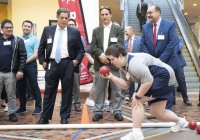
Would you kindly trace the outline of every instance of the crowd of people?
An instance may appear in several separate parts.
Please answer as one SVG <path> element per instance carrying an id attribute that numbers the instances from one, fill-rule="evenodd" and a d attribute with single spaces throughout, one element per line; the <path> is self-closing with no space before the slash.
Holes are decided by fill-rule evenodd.
<path id="1" fill-rule="evenodd" d="M 137 7 L 136 12 L 140 25 L 141 37 L 134 35 L 134 27 L 128 26 L 124 28 L 112 22 L 112 12 L 110 6 L 104 6 L 100 7 L 100 17 L 102 24 L 93 30 L 92 40 L 87 47 L 77 27 L 76 20 L 70 18 L 70 11 L 64 8 L 59 8 L 56 13 L 57 25 L 44 27 L 40 40 L 32 34 L 33 24 L 29 19 L 22 22 L 22 36 L 18 37 L 13 35 L 13 24 L 11 20 L 6 19 L 1 22 L 2 33 L 0 36 L 0 59 L 7 58 L 0 62 L 0 92 L 2 100 L 5 101 L 5 111 L 9 111 L 9 121 L 14 122 L 18 121 L 16 114 L 20 115 L 26 111 L 27 94 L 26 90 L 28 81 L 30 88 L 31 96 L 35 101 L 35 108 L 32 113 L 32 115 L 40 114 L 40 118 L 37 124 L 48 124 L 52 118 L 59 81 L 61 81 L 62 92 L 61 96 L 60 121 L 61 124 L 68 124 L 72 105 L 78 113 L 81 111 L 80 93 L 80 65 L 86 50 L 86 55 L 89 61 L 90 65 L 89 69 L 93 77 L 93 85 L 86 103 L 90 104 L 95 110 L 91 121 L 98 121 L 103 119 L 103 112 L 105 103 L 109 96 L 109 111 L 114 114 L 114 118 L 118 121 L 123 121 L 122 108 L 123 99 L 131 102 L 132 110 L 133 129 L 129 134 L 121 138 L 122 140 L 143 139 L 144 137 L 141 130 L 141 125 L 144 118 L 144 103 L 147 102 L 150 108 L 152 115 L 163 121 L 175 122 L 177 124 L 171 128 L 171 131 L 178 132 L 187 125 L 187 121 L 183 118 L 178 117 L 172 110 L 175 99 L 175 84 L 177 80 L 183 98 L 183 102 L 187 105 L 191 106 L 192 104 L 189 100 L 187 93 L 185 78 L 183 68 L 186 64 L 181 53 L 183 46 L 183 39 L 176 34 L 176 22 L 161 18 L 161 8 L 156 5 L 149 6 L 142 0 Z M 45 71 L 45 90 L 43 100 L 40 91 L 37 80 L 37 58 Z M 107 65 L 110 69 L 110 73 L 105 76 L 99 74 L 99 68 Z M 16 94 L 18 95 L 20 105 L 18 110 L 16 106 Z M 137 82 L 137 90 L 135 87 Z"/>

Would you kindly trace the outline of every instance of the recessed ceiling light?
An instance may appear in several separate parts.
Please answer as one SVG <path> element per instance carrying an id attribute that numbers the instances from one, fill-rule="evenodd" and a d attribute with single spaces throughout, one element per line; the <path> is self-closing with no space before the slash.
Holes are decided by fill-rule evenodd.
<path id="1" fill-rule="evenodd" d="M 194 5 L 193 3 L 193 6 L 197 6 L 196 2 Z"/>
<path id="2" fill-rule="evenodd" d="M 188 13 L 184 13 L 184 15 L 188 15 Z"/>

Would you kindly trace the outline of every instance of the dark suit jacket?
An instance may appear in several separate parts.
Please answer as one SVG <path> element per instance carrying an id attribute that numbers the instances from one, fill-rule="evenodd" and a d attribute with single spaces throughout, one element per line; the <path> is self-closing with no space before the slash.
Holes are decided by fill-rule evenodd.
<path id="1" fill-rule="evenodd" d="M 141 43 L 141 37 L 137 36 L 136 37 L 135 35 L 132 49 L 132 53 L 141 52 L 140 41 Z M 129 43 L 129 39 L 128 39 L 124 41 L 124 47 L 127 51 L 128 49 Z"/>
<path id="2" fill-rule="evenodd" d="M 141 6 L 141 13 L 143 17 L 146 17 L 146 15 L 148 7 L 147 3 L 143 3 Z M 139 10 L 140 6 L 139 8 L 140 4 L 140 2 L 137 6 L 136 12 L 136 16 L 139 17 L 139 12 L 140 8 Z"/>
<path id="3" fill-rule="evenodd" d="M 169 65 L 174 69 L 176 69 L 178 66 L 178 61 L 175 50 L 177 45 L 179 44 L 179 40 L 176 31 L 176 24 L 172 21 L 164 19 L 162 19 L 160 25 L 157 35 L 164 35 L 165 38 L 162 40 L 158 40 L 157 38 L 156 46 L 154 46 L 153 41 L 153 24 L 151 23 L 145 24 L 143 27 L 142 33 L 141 44 L 142 52 L 148 53 L 155 57 L 160 59 L 163 62 Z"/>
<path id="4" fill-rule="evenodd" d="M 81 39 L 80 32 L 76 29 L 69 27 L 67 27 L 67 33 L 68 38 L 66 38 L 68 41 L 68 45 L 67 43 L 68 48 L 69 58 L 72 60 L 77 60 L 80 64 L 84 56 L 84 52 L 85 53 L 83 45 Z M 56 29 L 56 25 L 52 26 L 49 26 L 44 28 L 40 42 L 40 44 L 38 50 L 38 55 L 39 63 L 42 64 L 44 62 L 49 62 L 49 60 L 51 53 L 53 45 L 54 37 Z M 48 38 L 52 38 L 52 42 L 51 43 L 47 43 Z"/>
<path id="5" fill-rule="evenodd" d="M 99 57 L 104 51 L 105 53 L 103 46 L 103 35 L 104 27 L 102 26 L 95 28 L 93 31 L 91 46 L 92 46 L 92 53 L 94 53 L 94 68 L 97 72 L 98 71 L 100 67 L 104 65 L 99 59 Z M 124 39 L 124 33 L 123 28 L 117 25 L 112 24 L 110 32 L 108 46 L 109 46 L 114 43 L 121 43 L 119 44 L 123 45 Z M 117 38 L 117 42 L 111 42 L 111 38 L 113 38 L 113 37 Z M 113 69 L 114 69 L 118 70 L 117 69 L 114 65 L 110 64 L 108 66 Z"/>
<path id="6" fill-rule="evenodd" d="M 178 58 L 179 64 L 179 66 L 183 67 L 186 66 L 186 62 L 182 54 L 182 50 L 184 46 L 184 42 L 182 37 L 179 37 L 179 43 L 176 47 L 176 51 L 175 49 Z"/>

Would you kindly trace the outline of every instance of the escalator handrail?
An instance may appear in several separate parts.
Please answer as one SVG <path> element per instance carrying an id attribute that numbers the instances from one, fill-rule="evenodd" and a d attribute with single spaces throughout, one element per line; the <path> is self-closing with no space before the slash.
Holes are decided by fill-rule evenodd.
<path id="1" fill-rule="evenodd" d="M 168 0 L 170 6 L 174 15 L 174 19 L 175 18 L 180 30 L 185 41 L 187 47 L 194 63 L 195 67 L 197 71 L 198 76 L 200 77 L 200 66 L 198 62 L 199 62 L 199 53 L 198 56 L 193 55 L 195 54 L 193 50 L 194 50 L 191 45 L 191 43 L 189 43 L 189 40 L 186 35 L 185 31 L 182 26 L 181 22 L 177 15 L 176 11 L 173 6 L 172 1 L 173 0 Z M 188 26 L 188 29 L 190 29 L 191 34 L 194 36 L 195 36 L 192 31 L 190 27 L 189 26 L 190 25 L 186 25 Z M 198 44 L 195 40 L 196 46 L 198 46 L 198 50 L 199 48 L 199 42 Z M 184 16 L 183 16 L 185 20 L 186 23 L 188 23 Z M 182 11 L 181 13 L 183 14 Z M 196 40 L 196 37 L 195 38 Z"/>

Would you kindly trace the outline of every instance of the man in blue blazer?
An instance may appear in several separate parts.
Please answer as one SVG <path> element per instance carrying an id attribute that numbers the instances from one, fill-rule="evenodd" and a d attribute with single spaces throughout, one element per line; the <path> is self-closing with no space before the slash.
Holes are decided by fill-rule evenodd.
<path id="1" fill-rule="evenodd" d="M 135 35 L 134 32 L 133 27 L 129 26 L 127 26 L 126 28 L 125 26 L 125 31 L 124 31 L 127 38 L 124 42 L 124 49 L 125 47 L 127 51 L 131 53 L 136 53 L 141 52 L 140 41 L 141 43 L 141 37 Z M 135 91 L 135 85 L 136 84 L 132 83 L 129 89 L 130 90 L 123 90 L 126 102 L 127 101 L 129 101 Z"/>
<path id="2" fill-rule="evenodd" d="M 82 43 L 80 33 L 78 30 L 68 26 L 67 25 L 70 14 L 68 10 L 64 8 L 57 9 L 57 17 L 58 23 L 57 25 L 45 27 L 42 34 L 38 51 L 38 57 L 40 63 L 46 71 L 45 76 L 45 91 L 43 101 L 43 111 L 39 120 L 37 124 L 48 124 L 52 118 L 53 112 L 56 96 L 59 80 L 61 81 L 62 91 L 61 97 L 62 95 L 60 114 L 61 118 L 60 123 L 63 124 L 67 124 L 68 122 L 67 118 L 71 117 L 70 116 L 71 108 L 72 104 L 73 82 L 73 78 L 75 69 L 79 69 L 78 65 L 82 60 L 84 56 L 85 51 Z"/>
<path id="3" fill-rule="evenodd" d="M 179 37 L 179 45 L 177 45 L 175 50 L 178 58 L 179 64 L 179 68 L 178 68 L 176 73 L 174 74 L 176 74 L 176 78 L 178 83 L 178 87 L 181 93 L 183 100 L 183 101 L 186 105 L 191 106 L 192 104 L 189 100 L 187 93 L 187 89 L 186 84 L 184 72 L 184 66 L 186 66 L 186 62 L 182 54 L 182 50 L 184 46 L 184 42 L 182 37 Z M 175 99 L 176 99 L 174 95 L 174 105 L 175 103 Z"/>
<path id="4" fill-rule="evenodd" d="M 178 45 L 179 41 L 176 30 L 176 26 L 175 22 L 166 19 L 162 19 L 161 15 L 161 11 L 160 7 L 156 5 L 153 5 L 148 8 L 147 12 L 147 16 L 150 22 L 149 23 L 144 25 L 143 28 L 142 32 L 141 45 L 142 51 L 150 54 L 155 57 L 159 59 L 163 62 L 171 66 L 175 72 L 176 74 L 176 70 L 179 66 L 178 61 L 175 50 L 177 45 Z M 169 100 L 167 105 L 166 108 L 168 109 L 172 109 L 173 100 Z M 175 91 L 174 89 L 174 93 L 175 95 Z"/>

